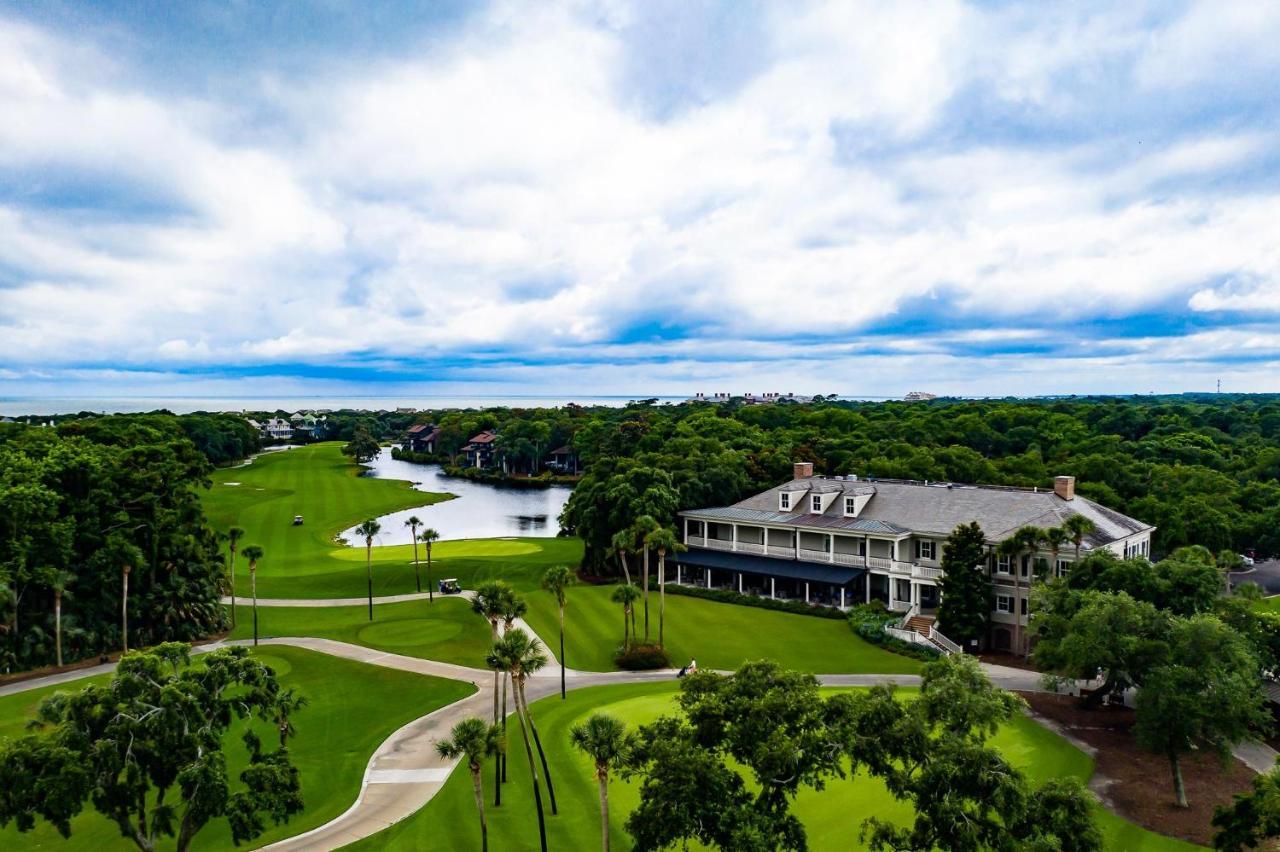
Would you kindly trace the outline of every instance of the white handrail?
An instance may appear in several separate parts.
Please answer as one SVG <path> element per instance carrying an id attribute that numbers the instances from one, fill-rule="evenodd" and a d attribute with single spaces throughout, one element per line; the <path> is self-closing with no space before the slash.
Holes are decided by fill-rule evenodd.
<path id="1" fill-rule="evenodd" d="M 962 649 L 960 645 L 947 637 L 933 625 L 930 625 L 928 638 L 938 645 L 946 652 L 952 654 L 961 653 Z"/>

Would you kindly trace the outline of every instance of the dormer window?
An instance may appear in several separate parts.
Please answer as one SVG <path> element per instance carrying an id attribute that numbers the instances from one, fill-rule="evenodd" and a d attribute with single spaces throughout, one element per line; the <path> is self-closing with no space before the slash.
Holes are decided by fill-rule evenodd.
<path id="1" fill-rule="evenodd" d="M 847 516 L 857 516 L 857 502 L 856 497 L 845 496 L 844 501 L 844 514 Z"/>
<path id="2" fill-rule="evenodd" d="M 788 511 L 791 507 L 791 493 L 783 492 L 779 494 L 779 508 L 783 511 Z"/>
<path id="3" fill-rule="evenodd" d="M 822 502 L 822 497 L 819 495 L 811 495 L 811 513 L 820 513 L 823 511 Z"/>

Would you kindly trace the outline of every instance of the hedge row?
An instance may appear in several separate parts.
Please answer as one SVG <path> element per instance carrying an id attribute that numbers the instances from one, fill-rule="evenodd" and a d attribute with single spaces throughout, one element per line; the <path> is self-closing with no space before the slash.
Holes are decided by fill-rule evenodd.
<path id="1" fill-rule="evenodd" d="M 800 601 L 779 600 L 744 594 L 729 590 L 711 589 L 666 583 L 666 593 L 701 598 L 721 602 L 838 620 L 845 618 L 845 614 L 837 608 L 807 604 Z M 651 591 L 658 588 L 656 581 L 651 579 L 650 584 Z"/>

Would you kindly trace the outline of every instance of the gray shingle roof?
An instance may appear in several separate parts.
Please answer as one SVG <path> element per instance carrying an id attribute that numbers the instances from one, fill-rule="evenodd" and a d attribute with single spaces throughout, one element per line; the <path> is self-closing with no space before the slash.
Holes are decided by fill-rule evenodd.
<path id="1" fill-rule="evenodd" d="M 1034 491 L 994 486 L 932 484 L 886 480 L 845 480 L 816 477 L 788 482 L 729 507 L 693 510 L 681 514 L 701 519 L 751 522 L 807 528 L 820 528 L 877 534 L 901 535 L 910 532 L 945 536 L 960 524 L 978 521 L 989 540 L 999 541 L 1023 526 L 1056 527 L 1073 514 L 1081 514 L 1093 521 L 1097 529 L 1084 541 L 1087 547 L 1098 547 L 1152 527 L 1078 495 L 1068 502 L 1052 491 Z M 833 500 L 825 513 L 813 514 L 804 511 L 778 512 L 779 492 L 811 491 L 819 494 L 839 490 L 849 495 L 873 495 L 856 518 L 844 518 L 843 499 Z M 802 497 L 792 505 L 808 507 Z"/>

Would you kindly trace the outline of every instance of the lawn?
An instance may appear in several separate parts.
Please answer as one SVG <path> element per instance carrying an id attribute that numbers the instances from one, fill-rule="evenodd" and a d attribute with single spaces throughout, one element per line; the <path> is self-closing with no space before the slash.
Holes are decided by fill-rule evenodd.
<path id="1" fill-rule="evenodd" d="M 665 643 L 674 664 L 683 665 L 693 658 L 702 668 L 735 669 L 746 660 L 770 658 L 789 668 L 816 673 L 914 673 L 921 667 L 918 661 L 882 650 L 856 636 L 846 622 L 670 594 L 666 596 Z M 569 589 L 566 616 L 566 655 L 569 668 L 592 671 L 614 671 L 613 655 L 622 640 L 622 608 L 609 600 L 615 586 L 576 586 Z M 527 595 L 529 610 L 526 620 L 554 651 L 558 650 L 558 610 L 550 593 L 540 591 Z M 658 594 L 650 593 L 650 634 L 656 641 L 658 622 Z M 643 635 L 643 612 L 638 603 L 636 621 Z"/>
<path id="2" fill-rule="evenodd" d="M 211 525 L 221 532 L 235 524 L 247 530 L 242 545 L 259 544 L 266 552 L 258 568 L 258 596 L 306 598 L 353 597 L 366 594 L 365 549 L 335 545 L 334 536 L 364 519 L 407 508 L 430 505 L 450 496 L 413 490 L 408 482 L 359 476 L 360 468 L 340 453 L 340 443 L 329 442 L 260 455 L 249 465 L 215 471 L 211 489 L 203 493 L 203 504 Z M 433 578 L 458 577 L 465 586 L 501 574 L 520 588 L 534 589 L 543 570 L 551 565 L 580 563 L 583 545 L 577 539 L 515 538 L 509 539 L 438 542 L 433 548 Z M 378 595 L 415 592 L 412 546 L 374 547 L 373 554 L 374 591 Z M 248 595 L 248 563 L 239 557 L 236 567 L 236 592 Z M 301 514 L 306 523 L 293 527 L 293 516 Z"/>
<path id="3" fill-rule="evenodd" d="M 275 646 L 261 651 L 257 657 L 272 666 L 284 685 L 297 689 L 310 703 L 294 717 L 298 735 L 289 743 L 293 758 L 301 773 L 305 810 L 285 825 L 272 827 L 254 843 L 254 847 L 292 836 L 320 825 L 342 813 L 356 799 L 368 758 L 386 737 L 410 721 L 469 695 L 475 689 L 467 684 L 343 660 L 303 649 Z M 118 828 L 90 809 L 74 820 L 72 838 L 66 842 L 43 822 L 36 830 L 23 836 L 11 826 L 0 831 L 0 848 L 19 849 L 48 848 L 137 849 L 120 836 Z M 74 689 L 93 680 L 106 681 L 108 674 L 95 678 L 0 698 L 0 738 L 19 735 L 39 700 L 58 689 Z M 205 828 L 196 838 L 193 848 L 210 850 L 234 848 L 225 821 L 218 821 Z M 229 771 L 234 777 L 245 764 L 237 727 L 233 727 L 227 742 Z M 172 848 L 172 839 L 163 843 L 161 848 Z"/>
<path id="4" fill-rule="evenodd" d="M 565 702 L 554 696 L 532 705 L 551 766 L 561 813 L 547 817 L 548 846 L 558 849 L 591 849 L 599 846 L 599 817 L 597 787 L 589 761 L 568 746 L 568 729 L 594 712 L 605 712 L 627 721 L 630 727 L 645 722 L 670 709 L 675 684 L 648 684 L 590 688 L 571 692 Z M 856 839 L 863 818 L 873 815 L 906 823 L 910 815 L 908 806 L 894 799 L 878 781 L 861 774 L 850 781 L 833 781 L 824 792 L 806 791 L 799 796 L 794 809 L 806 827 L 810 848 L 837 850 L 863 848 Z M 470 778 L 466 772 L 454 772 L 440 793 L 414 816 L 348 848 L 358 850 L 466 849 L 478 846 L 478 825 Z M 1070 774 L 1085 780 L 1092 772 L 1092 761 L 1064 739 L 1021 716 L 998 733 L 993 742 L 1036 783 Z M 517 732 L 512 738 L 511 783 L 504 787 L 502 808 L 492 809 L 491 775 L 484 775 L 491 847 L 501 849 L 537 849 L 537 830 L 523 749 Z M 1106 838 L 1107 850 L 1179 850 L 1196 848 L 1146 831 L 1099 808 L 1097 812 Z M 612 842 L 618 850 L 632 847 L 622 823 L 638 802 L 638 785 L 614 778 L 610 786 Z"/>
<path id="5" fill-rule="evenodd" d="M 375 621 L 369 622 L 367 607 L 259 607 L 259 632 L 261 637 L 317 637 L 337 640 L 398 654 L 481 668 L 492 644 L 489 624 L 471 611 L 469 600 L 438 595 L 433 603 L 425 600 L 388 604 L 375 604 Z M 238 607 L 238 626 L 231 634 L 233 638 L 252 638 L 252 615 L 249 607 Z"/>

